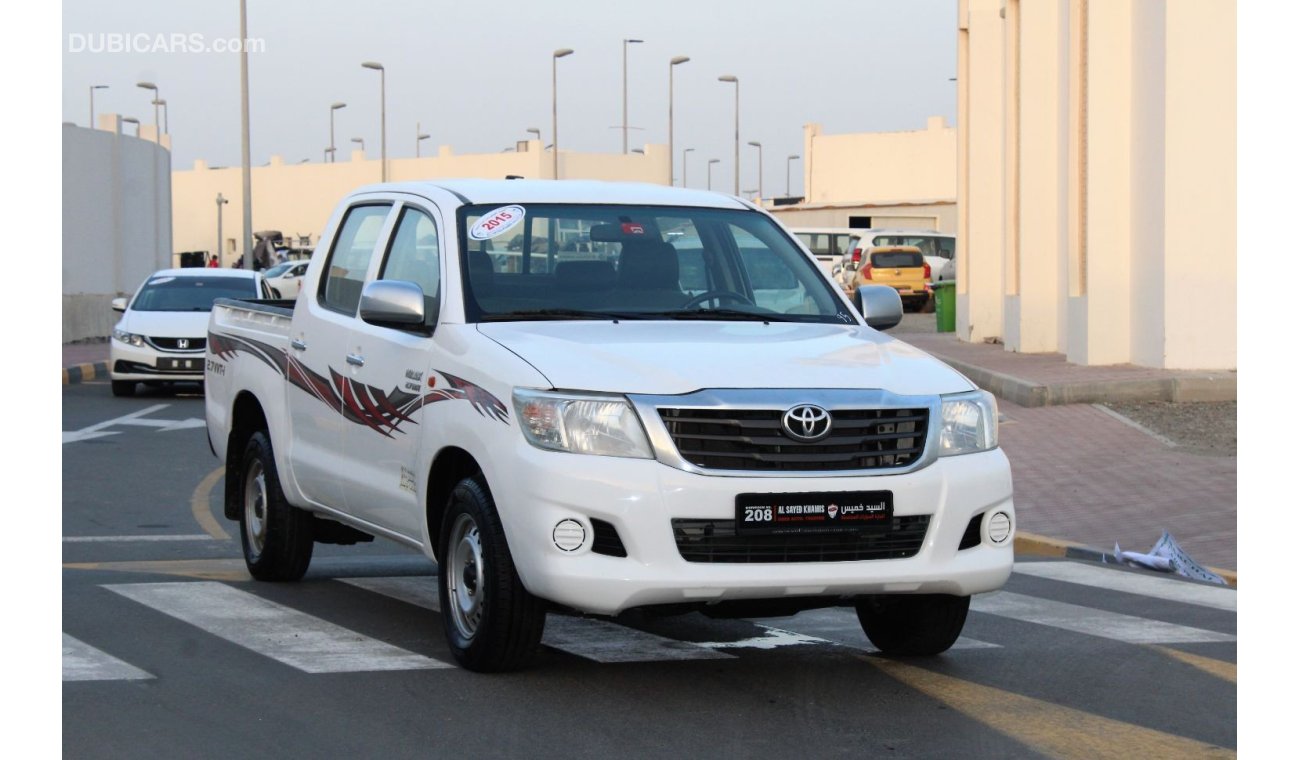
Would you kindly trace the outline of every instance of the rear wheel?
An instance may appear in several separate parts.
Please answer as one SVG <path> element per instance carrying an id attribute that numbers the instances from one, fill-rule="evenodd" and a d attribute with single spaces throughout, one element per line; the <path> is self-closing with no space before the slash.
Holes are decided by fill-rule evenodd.
<path id="1" fill-rule="evenodd" d="M 251 436 L 245 448 L 241 472 L 242 476 L 240 530 L 245 561 L 251 575 L 261 581 L 295 581 L 301 579 L 309 566 L 313 550 L 312 515 L 289 504 L 282 493 L 269 436 L 265 431 L 258 431 Z"/>
<path id="2" fill-rule="evenodd" d="M 969 606 L 970 596 L 933 595 L 880 595 L 864 598 L 856 604 L 857 615 L 864 631 L 872 643 L 887 655 L 922 656 L 939 654 L 950 648 L 959 636 L 964 626 Z"/>
<path id="3" fill-rule="evenodd" d="M 464 668 L 481 672 L 501 672 L 526 667 L 538 648 L 545 622 L 545 603 L 527 591 L 517 575 L 494 502 L 486 486 L 476 478 L 465 478 L 453 489 L 442 523 L 440 535 L 441 551 L 439 594 L 445 633 L 453 655 Z"/>
<path id="4" fill-rule="evenodd" d="M 116 397 L 130 397 L 134 396 L 136 385 L 136 381 L 123 381 L 113 380 L 111 383 L 112 394 Z"/>

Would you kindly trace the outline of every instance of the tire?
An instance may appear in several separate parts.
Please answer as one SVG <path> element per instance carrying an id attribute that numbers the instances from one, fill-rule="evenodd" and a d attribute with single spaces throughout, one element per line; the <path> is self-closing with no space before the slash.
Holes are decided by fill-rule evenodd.
<path id="1" fill-rule="evenodd" d="M 502 672 L 522 669 L 527 666 L 537 651 L 545 624 L 546 604 L 525 589 L 517 574 L 491 494 L 477 477 L 460 480 L 451 493 L 440 530 L 441 562 L 439 582 L 439 596 L 446 639 L 453 655 L 461 666 L 476 672 Z"/>
<path id="2" fill-rule="evenodd" d="M 116 397 L 134 397 L 136 386 L 136 381 L 124 381 L 112 380 L 111 385 L 112 395 Z"/>
<path id="3" fill-rule="evenodd" d="M 863 630 L 871 642 L 885 654 L 903 656 L 927 656 L 936 655 L 949 649 L 960 635 L 968 613 L 970 596 L 932 595 L 882 595 L 867 597 L 857 603 L 856 611 Z"/>
<path id="4" fill-rule="evenodd" d="M 275 463 L 272 445 L 266 431 L 258 431 L 251 436 L 245 448 L 240 473 L 240 536 L 247 568 L 254 578 L 261 581 L 296 581 L 302 578 L 309 566 L 313 551 L 312 518 L 310 514 L 289 504 L 283 495 Z"/>

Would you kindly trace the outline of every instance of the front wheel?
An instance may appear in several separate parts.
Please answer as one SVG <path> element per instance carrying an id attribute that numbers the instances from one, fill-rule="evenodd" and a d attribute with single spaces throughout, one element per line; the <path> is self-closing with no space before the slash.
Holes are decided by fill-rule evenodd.
<path id="1" fill-rule="evenodd" d="M 970 596 L 931 595 L 880 595 L 863 598 L 856 605 L 857 615 L 865 633 L 872 643 L 886 655 L 915 656 L 936 655 L 949 649 L 960 635 L 968 613 Z"/>
<path id="2" fill-rule="evenodd" d="M 269 435 L 264 431 L 258 431 L 251 436 L 246 446 L 242 464 L 240 530 L 244 556 L 248 570 L 255 579 L 263 581 L 295 581 L 302 578 L 309 566 L 314 546 L 311 515 L 289 504 L 282 492 Z"/>
<path id="3" fill-rule="evenodd" d="M 442 523 L 440 535 L 441 553 L 439 592 L 444 627 L 448 644 L 456 660 L 467 669 L 480 672 L 498 672 L 516 670 L 526 667 L 538 648 L 545 622 L 545 603 L 525 590 L 517 574 L 491 494 L 478 478 L 465 478 L 453 489 Z"/>

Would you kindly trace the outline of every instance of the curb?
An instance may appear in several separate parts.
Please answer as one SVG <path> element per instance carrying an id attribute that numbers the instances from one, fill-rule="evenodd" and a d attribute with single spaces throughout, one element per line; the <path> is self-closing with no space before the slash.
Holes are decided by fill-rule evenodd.
<path id="1" fill-rule="evenodd" d="M 1040 556 L 1099 561 L 1108 553 L 1079 543 L 1018 531 L 1014 540 L 1014 550 L 1016 555 Z M 1223 577 L 1230 588 L 1237 589 L 1237 572 L 1213 567 L 1207 569 Z"/>
<path id="2" fill-rule="evenodd" d="M 109 374 L 107 361 L 103 362 L 87 363 L 62 368 L 62 385 L 79 383 L 94 379 L 107 378 Z"/>

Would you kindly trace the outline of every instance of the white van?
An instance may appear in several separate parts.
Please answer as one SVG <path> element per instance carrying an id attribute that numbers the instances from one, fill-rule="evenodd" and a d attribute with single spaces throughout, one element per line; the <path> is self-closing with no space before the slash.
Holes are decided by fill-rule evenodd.
<path id="1" fill-rule="evenodd" d="M 813 227 L 804 228 L 800 227 L 789 230 L 801 243 L 811 251 L 818 260 L 823 270 L 829 275 L 833 274 L 834 267 L 839 264 L 848 248 L 850 238 L 863 231 L 849 228 Z"/>

